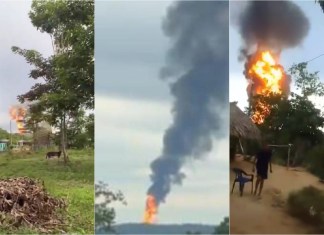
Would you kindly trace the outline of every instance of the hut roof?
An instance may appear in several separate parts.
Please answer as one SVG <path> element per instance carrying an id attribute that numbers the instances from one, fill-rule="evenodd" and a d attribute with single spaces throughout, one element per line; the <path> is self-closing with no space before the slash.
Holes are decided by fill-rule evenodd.
<path id="1" fill-rule="evenodd" d="M 248 116 L 237 106 L 237 102 L 231 102 L 230 105 L 230 135 L 247 139 L 255 139 L 260 140 L 261 138 L 261 134 L 259 129 L 258 128 Z"/>

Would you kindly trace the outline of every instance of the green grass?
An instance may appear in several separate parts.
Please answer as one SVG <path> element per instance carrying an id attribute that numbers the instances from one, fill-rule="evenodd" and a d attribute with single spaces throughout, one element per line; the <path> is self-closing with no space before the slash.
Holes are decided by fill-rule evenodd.
<path id="1" fill-rule="evenodd" d="M 45 159 L 45 152 L 26 154 L 0 154 L 0 178 L 4 178 L 11 177 L 11 178 L 25 176 L 39 179 L 44 181 L 46 189 L 51 196 L 56 197 L 65 198 L 68 204 L 67 211 L 63 213 L 67 227 L 64 229 L 69 233 L 93 234 L 94 230 L 94 154 L 93 150 L 71 150 L 67 152 L 71 162 L 65 165 L 62 158 L 60 159 L 55 158 L 48 160 Z M 0 228 L 0 233 L 35 233 L 37 232 L 24 227 L 8 231 Z"/>

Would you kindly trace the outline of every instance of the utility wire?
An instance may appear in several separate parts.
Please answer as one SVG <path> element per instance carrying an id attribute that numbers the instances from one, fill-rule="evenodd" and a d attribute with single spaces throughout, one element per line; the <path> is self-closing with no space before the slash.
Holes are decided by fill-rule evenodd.
<path id="1" fill-rule="evenodd" d="M 324 56 L 324 53 L 320 55 L 309 60 L 303 63 L 308 63 L 322 56 Z"/>

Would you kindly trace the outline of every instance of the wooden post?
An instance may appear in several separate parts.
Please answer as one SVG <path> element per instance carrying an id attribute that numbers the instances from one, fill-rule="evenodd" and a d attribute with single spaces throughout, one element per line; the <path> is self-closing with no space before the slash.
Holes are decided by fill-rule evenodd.
<path id="1" fill-rule="evenodd" d="M 239 139 L 239 143 L 241 150 L 243 154 L 244 155 L 245 155 L 243 147 L 241 143 L 240 137 Z"/>
<path id="2" fill-rule="evenodd" d="M 11 123 L 11 119 L 10 121 L 10 146 L 12 146 L 12 132 Z"/>
<path id="3" fill-rule="evenodd" d="M 249 100 L 249 105 L 248 116 L 251 117 L 252 111 L 252 105 L 253 99 L 252 101 L 253 97 L 253 86 L 254 84 L 252 79 L 250 79 L 251 84 L 250 89 L 251 89 L 250 92 L 249 97 L 250 95 Z"/>
<path id="4" fill-rule="evenodd" d="M 288 155 L 287 166 L 287 170 L 289 170 L 289 166 L 290 156 L 291 144 L 287 145 L 289 146 L 288 149 Z"/>

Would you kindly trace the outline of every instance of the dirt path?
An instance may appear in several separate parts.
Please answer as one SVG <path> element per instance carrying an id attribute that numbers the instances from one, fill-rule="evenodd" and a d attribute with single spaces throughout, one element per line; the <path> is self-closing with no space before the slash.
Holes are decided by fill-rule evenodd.
<path id="1" fill-rule="evenodd" d="M 316 177 L 306 172 L 302 171 L 302 169 L 296 170 L 290 169 L 289 171 L 284 167 L 276 165 L 273 165 L 273 173 L 269 174 L 269 178 L 264 185 L 262 198 L 258 199 L 251 195 L 251 183 L 246 184 L 243 197 L 239 197 L 238 185 L 236 185 L 233 193 L 230 197 L 230 228 L 231 234 L 302 234 L 309 233 L 310 228 L 302 223 L 301 221 L 290 216 L 284 209 L 284 202 L 290 192 L 300 189 L 306 186 L 312 185 L 321 189 L 324 190 L 324 185 L 320 183 Z M 252 164 L 239 158 L 231 164 L 231 167 L 239 167 L 243 169 L 248 173 L 252 173 Z M 231 186 L 235 175 L 231 172 Z"/>

